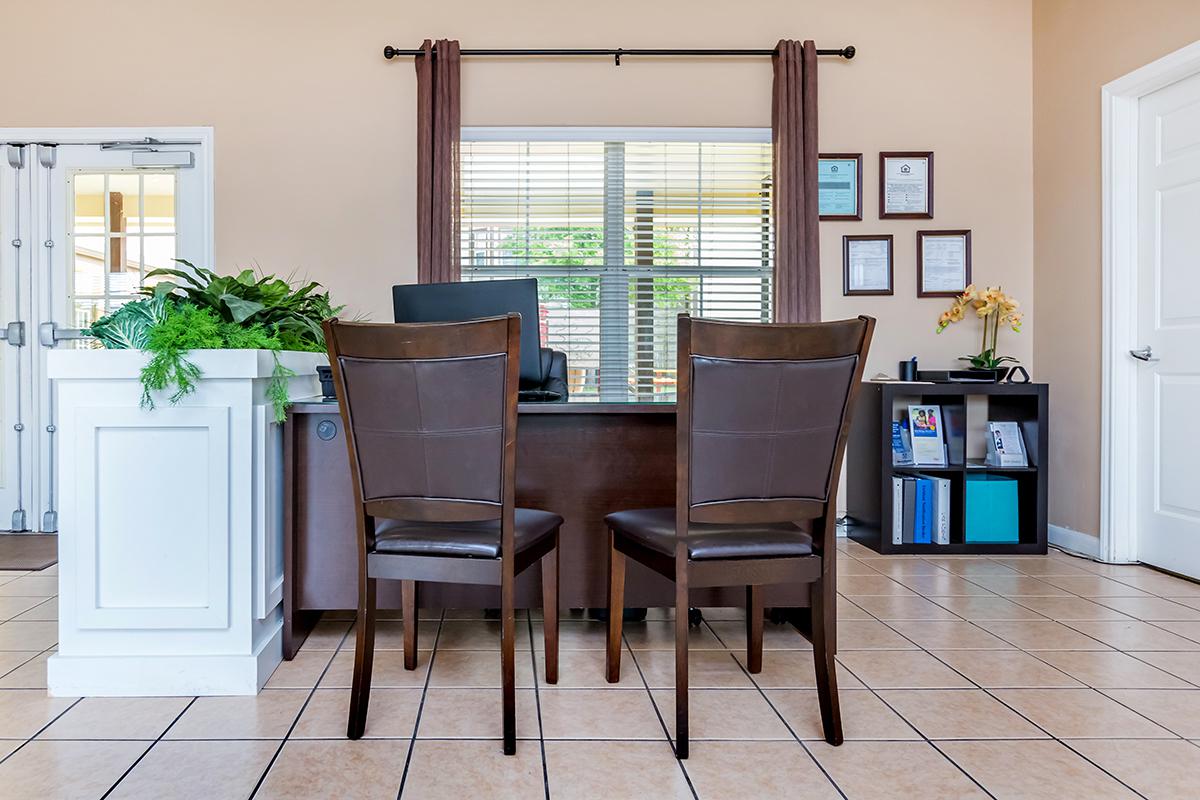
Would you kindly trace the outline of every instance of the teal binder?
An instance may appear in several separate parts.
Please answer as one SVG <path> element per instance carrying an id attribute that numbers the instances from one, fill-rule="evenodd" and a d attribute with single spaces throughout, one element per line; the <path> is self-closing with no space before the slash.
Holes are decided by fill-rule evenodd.
<path id="1" fill-rule="evenodd" d="M 1010 477 L 987 473 L 966 474 L 965 531 L 965 542 L 970 543 L 1017 543 L 1019 539 L 1018 488 L 1016 480 Z"/>

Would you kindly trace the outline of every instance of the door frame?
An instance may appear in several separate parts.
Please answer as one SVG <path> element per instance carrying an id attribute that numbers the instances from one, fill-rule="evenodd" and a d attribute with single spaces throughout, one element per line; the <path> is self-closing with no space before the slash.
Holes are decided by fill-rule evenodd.
<path id="1" fill-rule="evenodd" d="M 1137 398 L 1138 365 L 1127 352 L 1139 346 L 1137 325 L 1138 227 L 1138 153 L 1139 99 L 1180 80 L 1200 74 L 1200 42 L 1195 42 L 1110 82 L 1101 87 L 1102 131 L 1102 356 L 1101 477 L 1099 559 L 1110 562 L 1133 562 L 1138 560 L 1138 459 L 1129 455 L 1138 453 Z"/>

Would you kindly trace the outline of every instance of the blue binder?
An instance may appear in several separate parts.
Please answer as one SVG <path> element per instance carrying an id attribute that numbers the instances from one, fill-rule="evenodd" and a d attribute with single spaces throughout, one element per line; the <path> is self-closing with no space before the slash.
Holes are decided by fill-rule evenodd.
<path id="1" fill-rule="evenodd" d="M 914 518 L 914 543 L 932 543 L 934 517 L 933 513 L 934 491 L 933 482 L 928 479 L 921 478 L 916 480 L 916 506 Z"/>

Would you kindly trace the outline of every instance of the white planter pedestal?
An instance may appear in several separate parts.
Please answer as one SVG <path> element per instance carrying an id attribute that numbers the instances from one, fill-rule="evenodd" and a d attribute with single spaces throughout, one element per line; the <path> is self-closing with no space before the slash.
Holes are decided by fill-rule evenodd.
<path id="1" fill-rule="evenodd" d="M 195 392 L 174 406 L 161 396 L 152 412 L 138 408 L 142 389 L 138 374 L 149 357 L 138 351 L 51 351 L 48 365 L 58 411 L 58 471 L 60 492 L 59 649 L 48 661 L 48 692 L 62 696 L 192 695 L 255 694 L 280 661 L 283 587 L 281 434 L 266 392 L 274 364 L 270 351 L 240 350 L 196 351 L 189 356 L 204 374 Z M 288 382 L 292 398 L 320 394 L 315 367 L 328 361 L 323 354 L 281 353 L 281 362 L 298 374 Z"/>

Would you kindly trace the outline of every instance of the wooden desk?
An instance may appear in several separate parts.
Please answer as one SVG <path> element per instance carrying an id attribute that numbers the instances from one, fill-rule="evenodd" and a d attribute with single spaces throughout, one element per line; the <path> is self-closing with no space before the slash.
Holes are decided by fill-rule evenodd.
<path id="1" fill-rule="evenodd" d="M 519 405 L 516 502 L 520 506 L 551 510 L 564 517 L 560 542 L 560 589 L 563 608 L 605 607 L 608 535 L 603 519 L 607 513 L 627 509 L 675 505 L 675 408 L 673 404 L 636 404 L 565 403 Z M 284 658 L 292 658 L 322 610 L 353 610 L 357 604 L 357 567 L 356 534 L 346 444 L 336 404 L 317 402 L 294 403 L 284 427 Z M 425 608 L 495 608 L 500 604 L 498 587 L 422 583 L 418 601 Z M 639 564 L 628 561 L 625 596 L 628 607 L 657 607 L 674 605 L 673 585 Z M 693 591 L 693 606 L 742 606 L 746 595 L 742 587 Z M 540 608 L 540 568 L 531 568 L 516 579 L 516 607 Z M 764 590 L 767 606 L 808 607 L 806 586 L 772 586 Z M 379 608 L 400 608 L 399 582 L 379 581 Z"/>

